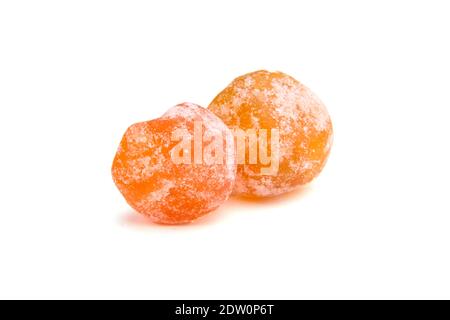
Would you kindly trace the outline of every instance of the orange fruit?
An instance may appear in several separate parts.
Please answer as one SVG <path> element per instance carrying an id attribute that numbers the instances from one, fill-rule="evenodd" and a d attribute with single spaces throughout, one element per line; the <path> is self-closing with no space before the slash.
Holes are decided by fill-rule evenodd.
<path id="1" fill-rule="evenodd" d="M 190 222 L 218 208 L 231 194 L 235 180 L 236 170 L 233 135 L 221 120 L 209 111 L 195 104 L 185 103 L 175 106 L 159 119 L 135 124 L 128 128 L 123 137 L 112 165 L 112 175 L 115 183 L 129 205 L 138 212 L 151 218 L 154 222 L 164 224 L 181 224 Z M 215 141 L 216 145 L 224 145 L 222 161 L 215 159 L 212 151 L 208 159 L 208 154 L 204 150 L 216 150 L 207 144 L 203 140 Z M 202 140 L 202 150 L 197 150 L 193 147 L 198 144 L 198 139 Z M 203 133 L 199 136 L 199 127 Z"/>
<path id="2" fill-rule="evenodd" d="M 326 108 L 322 102 L 312 91 L 295 79 L 290 76 L 280 72 L 257 71 L 238 77 L 211 102 L 209 109 L 225 122 L 231 130 L 241 129 L 246 132 L 250 129 L 259 132 L 267 129 L 268 141 L 267 148 L 271 156 L 271 162 L 261 161 L 261 153 L 256 162 L 249 162 L 250 153 L 247 149 L 245 156 L 245 163 L 239 162 L 234 194 L 249 197 L 264 197 L 280 195 L 291 191 L 309 182 L 319 175 L 327 161 L 333 141 L 333 129 L 331 120 Z M 259 144 L 259 151 L 267 146 Z M 278 138 L 278 144 L 274 142 Z M 267 170 L 269 166 L 272 170 Z"/>

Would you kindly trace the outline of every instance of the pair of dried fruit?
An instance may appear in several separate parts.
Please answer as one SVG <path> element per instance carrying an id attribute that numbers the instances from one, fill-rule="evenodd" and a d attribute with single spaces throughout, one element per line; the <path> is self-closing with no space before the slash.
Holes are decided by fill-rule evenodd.
<path id="1" fill-rule="evenodd" d="M 323 103 L 306 87 L 293 78 L 281 72 L 258 71 L 237 78 L 213 100 L 208 109 L 189 103 L 183 103 L 172 108 L 159 119 L 135 124 L 128 128 L 121 142 L 113 163 L 112 174 L 116 185 L 127 201 L 135 210 L 150 217 L 155 223 L 170 224 L 188 223 L 216 209 L 233 193 L 240 196 L 257 198 L 275 196 L 291 191 L 315 178 L 325 165 L 332 143 L 333 132 L 331 120 Z M 205 149 L 204 141 L 208 143 Z"/>

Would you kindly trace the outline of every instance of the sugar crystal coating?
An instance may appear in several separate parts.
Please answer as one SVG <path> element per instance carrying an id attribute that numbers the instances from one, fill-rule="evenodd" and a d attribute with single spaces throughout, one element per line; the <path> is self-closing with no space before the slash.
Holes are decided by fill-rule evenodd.
<path id="1" fill-rule="evenodd" d="M 138 212 L 151 218 L 154 222 L 164 224 L 181 224 L 190 222 L 218 208 L 230 195 L 233 189 L 236 173 L 236 169 L 233 136 L 231 132 L 221 120 L 208 110 L 194 104 L 184 103 L 174 107 L 159 119 L 135 124 L 128 128 L 122 139 L 114 160 L 112 168 L 113 179 L 119 190 L 131 207 Z M 174 162 L 174 151 L 180 142 L 174 139 L 174 132 L 185 132 L 185 138 L 193 138 L 196 124 L 200 123 L 205 137 L 212 136 L 220 137 L 224 153 L 224 158 L 222 162 L 205 163 L 182 163 Z M 193 159 L 194 153 L 190 148 L 181 149 L 180 156 L 187 154 L 189 159 Z"/>
<path id="2" fill-rule="evenodd" d="M 219 117 L 233 130 L 264 129 L 268 130 L 275 129 L 279 130 L 279 144 L 276 158 L 279 163 L 279 167 L 275 175 L 262 175 L 260 170 L 266 166 L 260 162 L 253 164 L 239 162 L 234 194 L 249 197 L 265 197 L 274 196 L 289 192 L 314 179 L 322 170 L 326 162 L 331 148 L 333 137 L 333 130 L 331 120 L 326 108 L 319 98 L 309 89 L 290 76 L 280 72 L 257 71 L 237 78 L 214 99 L 208 108 Z"/>

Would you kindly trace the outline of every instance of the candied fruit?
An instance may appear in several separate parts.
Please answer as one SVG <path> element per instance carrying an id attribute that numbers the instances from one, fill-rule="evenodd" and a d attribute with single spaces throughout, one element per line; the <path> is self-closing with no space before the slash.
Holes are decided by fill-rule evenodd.
<path id="1" fill-rule="evenodd" d="M 194 104 L 185 103 L 173 107 L 159 119 L 135 124 L 128 128 L 120 144 L 113 163 L 112 172 L 114 182 L 130 206 L 138 212 L 151 218 L 154 222 L 164 224 L 182 224 L 190 222 L 218 208 L 232 193 L 236 172 L 234 140 L 232 133 L 220 119 L 206 109 Z"/>
<path id="2" fill-rule="evenodd" d="M 244 132 L 263 133 L 267 136 L 267 132 L 273 132 L 270 137 L 271 143 L 259 144 L 259 149 L 264 149 L 270 144 L 271 164 L 263 160 L 262 154 L 256 159 L 257 152 L 253 156 L 255 161 L 251 161 L 251 153 L 248 149 L 252 146 L 250 135 L 245 136 L 248 147 L 244 152 L 243 161 L 238 161 L 238 166 L 234 194 L 246 197 L 268 197 L 287 193 L 313 180 L 322 170 L 329 155 L 333 139 L 333 128 L 327 109 L 321 101 L 312 91 L 292 77 L 280 72 L 270 72 L 261 70 L 238 77 L 211 102 L 209 109 L 225 122 L 230 129 Z M 268 164 L 275 170 L 267 171 Z"/>

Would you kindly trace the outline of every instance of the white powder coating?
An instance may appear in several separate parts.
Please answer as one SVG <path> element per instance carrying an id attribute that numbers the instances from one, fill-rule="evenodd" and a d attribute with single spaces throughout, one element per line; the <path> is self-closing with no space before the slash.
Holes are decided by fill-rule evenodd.
<path id="1" fill-rule="evenodd" d="M 312 180 L 324 166 L 326 160 L 317 158 L 317 154 L 329 153 L 332 143 L 332 124 L 326 108 L 321 100 L 308 88 L 293 78 L 280 72 L 257 71 L 235 79 L 226 89 L 216 97 L 208 108 L 221 118 L 232 129 L 278 129 L 280 133 L 280 152 L 279 156 L 281 172 L 276 176 L 261 176 L 259 168 L 251 165 L 239 165 L 237 178 L 234 193 L 239 195 L 264 197 L 278 195 L 294 190 L 299 186 Z M 324 145 L 315 142 L 329 134 Z"/>
<path id="2" fill-rule="evenodd" d="M 205 139 L 212 137 L 223 136 L 224 138 L 225 157 L 224 161 L 228 168 L 228 177 L 231 178 L 235 177 L 236 173 L 236 163 L 234 145 L 234 135 L 223 121 L 213 113 L 195 104 L 187 102 L 184 102 L 168 110 L 163 116 L 163 118 L 175 118 L 180 117 L 189 121 L 198 121 L 202 126 Z"/>
<path id="3" fill-rule="evenodd" d="M 284 78 L 282 79 L 276 79 L 272 80 L 272 86 L 273 88 L 271 94 L 276 98 L 272 99 L 276 106 L 276 113 L 282 118 L 287 115 L 290 119 L 295 120 L 299 119 L 303 117 L 306 124 L 312 125 L 318 131 L 322 131 L 328 128 L 330 121 L 329 115 L 324 105 L 314 93 L 300 83 L 291 78 Z M 303 128 L 308 131 L 308 125 Z"/>
<path id="4" fill-rule="evenodd" d="M 162 157 L 162 146 L 153 147 L 162 136 L 156 132 L 149 132 L 147 124 L 143 122 L 132 125 L 128 128 L 123 138 L 123 142 L 125 142 L 127 147 L 125 151 L 121 144 L 118 149 L 117 154 L 127 153 L 128 161 L 125 163 L 119 158 L 117 161 L 117 165 L 113 166 L 113 175 L 115 178 L 116 182 L 125 185 L 129 185 L 145 181 L 152 177 L 154 173 L 160 171 L 164 166 L 164 157 Z M 151 150 L 151 152 L 142 153 L 143 149 Z"/>
<path id="5" fill-rule="evenodd" d="M 160 181 L 161 185 L 159 189 L 155 190 L 148 194 L 149 195 L 137 203 L 137 207 L 141 208 L 145 208 L 148 204 L 148 203 L 152 203 L 164 201 L 165 198 L 170 195 L 170 190 L 175 187 L 175 183 L 173 181 L 166 179 L 161 179 Z"/>
<path id="6" fill-rule="evenodd" d="M 241 107 L 245 104 L 256 99 L 260 101 L 262 105 L 267 106 L 273 105 L 274 107 L 272 111 L 277 118 L 281 118 L 281 121 L 304 119 L 306 123 L 312 125 L 316 130 L 321 131 L 327 129 L 330 123 L 330 118 L 327 109 L 321 100 L 309 89 L 291 77 L 276 78 L 271 80 L 269 87 L 262 90 L 254 87 L 255 80 L 252 78 L 253 74 L 249 74 L 243 77 L 243 81 L 238 84 L 234 82 L 227 88 L 234 91 L 231 105 L 212 106 L 216 114 L 227 123 L 233 120 L 239 120 L 237 114 Z M 253 115 L 255 122 L 259 121 L 257 116 Z M 270 72 L 265 71 L 269 77 Z M 306 125 L 305 130 L 309 130 Z"/>
<path id="7" fill-rule="evenodd" d="M 187 102 L 184 102 L 169 109 L 162 117 L 165 118 L 170 118 L 181 117 L 185 119 L 186 120 L 194 120 L 202 117 L 202 114 L 199 106 L 195 104 Z"/>
<path id="8" fill-rule="evenodd" d="M 183 103 L 172 108 L 159 119 L 134 125 L 129 128 L 125 134 L 113 165 L 113 176 L 117 186 L 131 206 L 137 211 L 146 215 L 156 222 L 167 224 L 176 224 L 190 222 L 210 212 L 218 207 L 228 199 L 233 189 L 236 173 L 234 142 L 233 134 L 219 118 L 207 110 L 197 105 L 189 103 Z M 172 133 L 176 130 L 186 130 L 189 137 L 193 137 L 192 126 L 195 121 L 202 123 L 205 136 L 215 135 L 219 134 L 224 140 L 226 161 L 222 164 L 203 165 L 189 164 L 174 164 L 170 156 L 170 150 L 177 142 L 172 141 Z M 143 193 L 139 190 L 149 190 Z"/>

